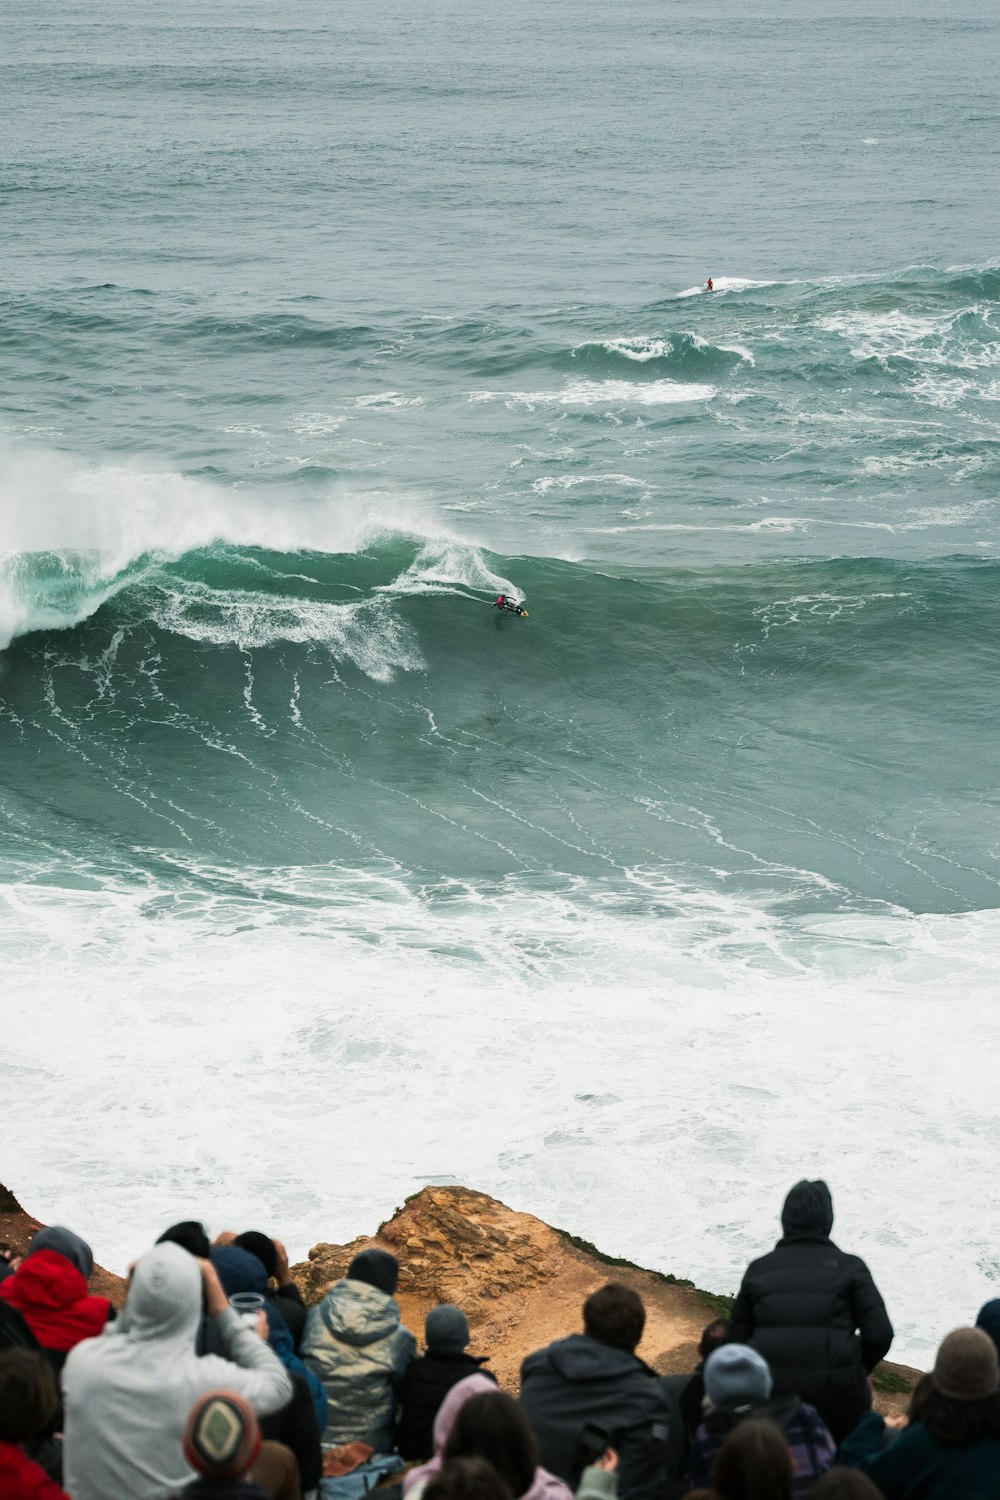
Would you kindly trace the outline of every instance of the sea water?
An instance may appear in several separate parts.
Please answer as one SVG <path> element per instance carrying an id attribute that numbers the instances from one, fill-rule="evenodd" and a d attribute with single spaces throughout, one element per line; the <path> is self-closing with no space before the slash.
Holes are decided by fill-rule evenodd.
<path id="1" fill-rule="evenodd" d="M 0 912 L 2 1176 L 39 1216 L 73 1225 L 118 1269 L 177 1217 L 277 1231 L 294 1250 L 367 1231 L 425 1181 L 475 1185 L 634 1259 L 726 1292 L 775 1237 L 782 1194 L 801 1175 L 825 1175 L 835 1195 L 837 1239 L 869 1260 L 899 1330 L 897 1354 L 922 1359 L 997 1289 L 997 1054 L 1000 294 L 995 12 L 970 2 L 714 4 L 513 0 L 504 6 L 256 0 L 71 3 L 52 13 L 12 0 L 5 26 L 0 463 Z M 490 611 L 499 590 L 526 601 L 528 620 Z"/>

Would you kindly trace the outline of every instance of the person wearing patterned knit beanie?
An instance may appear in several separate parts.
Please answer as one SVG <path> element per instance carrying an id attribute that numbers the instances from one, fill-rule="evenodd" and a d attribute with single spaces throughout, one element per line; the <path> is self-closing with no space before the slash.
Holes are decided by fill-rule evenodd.
<path id="1" fill-rule="evenodd" d="M 266 1500 L 267 1492 L 244 1478 L 261 1452 L 261 1437 L 256 1417 L 248 1402 L 237 1393 L 223 1389 L 205 1393 L 193 1406 L 184 1436 L 183 1448 L 185 1459 L 198 1476 L 180 1493 L 188 1500 Z"/>
<path id="2" fill-rule="evenodd" d="M 859 1468 L 875 1482 L 888 1500 L 1000 1500 L 1000 1365 L 996 1348 L 986 1333 L 976 1328 L 960 1328 L 947 1335 L 938 1349 L 933 1370 L 919 1381 L 911 1399 L 908 1421 L 898 1433 L 877 1414 L 868 1414 L 844 1443 L 838 1456 L 839 1462 Z"/>

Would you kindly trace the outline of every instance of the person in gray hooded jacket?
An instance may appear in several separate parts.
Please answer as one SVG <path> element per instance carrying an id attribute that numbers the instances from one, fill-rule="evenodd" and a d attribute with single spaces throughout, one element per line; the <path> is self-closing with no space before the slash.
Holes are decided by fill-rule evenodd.
<path id="1" fill-rule="evenodd" d="M 398 1388 L 417 1350 L 414 1334 L 401 1323 L 400 1309 L 394 1299 L 399 1273 L 398 1260 L 387 1252 L 375 1249 L 362 1252 L 351 1261 L 345 1278 L 335 1284 L 320 1304 L 309 1311 L 300 1349 L 303 1360 L 321 1379 L 329 1399 L 328 1419 L 323 1436 L 324 1443 L 339 1445 L 359 1440 L 380 1453 L 390 1453 L 394 1450 Z"/>
<path id="2" fill-rule="evenodd" d="M 290 1377 L 262 1337 L 244 1325 L 229 1304 L 212 1264 L 198 1261 L 177 1244 L 163 1242 L 142 1255 L 133 1269 L 124 1315 L 101 1336 L 82 1341 L 70 1353 L 63 1372 L 65 1486 L 75 1500 L 157 1500 L 186 1486 L 196 1475 L 184 1456 L 183 1437 L 193 1403 L 203 1393 L 222 1387 L 245 1397 L 259 1416 L 281 1409 L 293 1395 Z M 207 1312 L 219 1331 L 227 1356 L 196 1354 L 195 1342 L 202 1316 L 203 1298 Z"/>

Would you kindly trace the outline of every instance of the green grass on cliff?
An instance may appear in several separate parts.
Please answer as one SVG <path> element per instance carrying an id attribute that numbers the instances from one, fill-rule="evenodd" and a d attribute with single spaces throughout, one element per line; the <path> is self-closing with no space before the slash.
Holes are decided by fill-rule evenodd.
<path id="1" fill-rule="evenodd" d="M 591 1242 L 561 1229 L 555 1229 L 561 1238 L 578 1250 L 606 1265 L 639 1271 L 664 1284 L 692 1290 L 702 1301 L 708 1310 L 717 1317 L 729 1317 L 735 1299 L 732 1295 L 709 1292 L 699 1288 L 691 1280 L 640 1266 L 626 1258 L 611 1256 L 603 1252 Z"/>

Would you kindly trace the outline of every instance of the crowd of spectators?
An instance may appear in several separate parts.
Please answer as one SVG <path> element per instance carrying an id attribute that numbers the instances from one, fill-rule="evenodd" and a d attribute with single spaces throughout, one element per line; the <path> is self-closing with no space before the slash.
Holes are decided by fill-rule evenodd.
<path id="1" fill-rule="evenodd" d="M 825 1182 L 800 1182 L 786 1197 L 778 1245 L 748 1266 L 728 1319 L 716 1318 L 701 1336 L 698 1365 L 685 1376 L 661 1376 L 638 1355 L 647 1315 L 640 1295 L 622 1282 L 601 1286 L 584 1303 L 581 1328 L 526 1356 L 517 1395 L 500 1389 L 484 1352 L 474 1354 L 467 1312 L 442 1303 L 426 1316 L 422 1353 L 395 1300 L 400 1267 L 394 1255 L 375 1248 L 359 1253 L 318 1304 L 307 1309 L 279 1241 L 258 1231 L 210 1237 L 195 1220 L 175 1224 L 132 1265 L 123 1311 L 88 1290 L 94 1259 L 84 1240 L 60 1226 L 38 1232 L 24 1257 L 0 1258 L 0 1500 L 357 1500 L 374 1490 L 391 1500 L 751 1500 L 1000 1500 L 1000 1299 L 986 1303 L 973 1326 L 948 1332 L 910 1398 L 908 1416 L 886 1419 L 873 1409 L 872 1372 L 889 1351 L 894 1334 L 881 1296 L 864 1262 L 832 1242 L 833 1204 Z"/>

